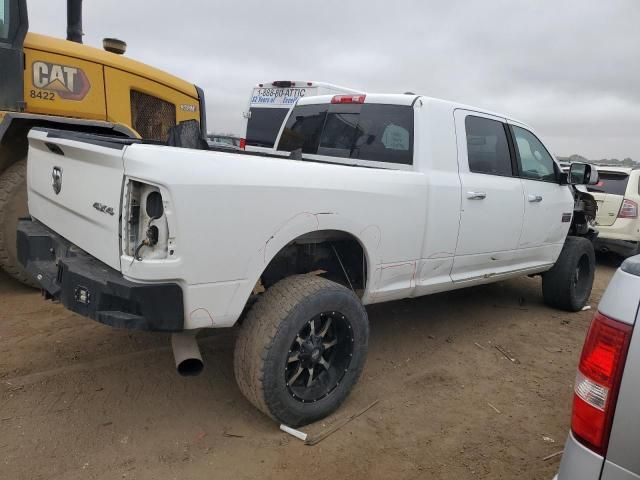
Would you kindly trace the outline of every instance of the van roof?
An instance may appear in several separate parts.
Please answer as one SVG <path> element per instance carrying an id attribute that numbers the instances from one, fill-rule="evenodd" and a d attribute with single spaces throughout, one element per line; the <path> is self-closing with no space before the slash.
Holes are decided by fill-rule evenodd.
<path id="1" fill-rule="evenodd" d="M 310 80 L 286 80 L 286 82 L 290 82 L 293 84 L 292 87 L 321 87 L 330 88 L 347 92 L 360 93 L 365 93 L 355 89 L 334 84 L 325 82 L 314 81 Z M 260 82 L 254 85 L 254 88 L 265 88 L 272 87 L 275 82 L 280 82 L 283 80 L 270 80 L 268 81 Z"/>
<path id="2" fill-rule="evenodd" d="M 421 95 L 411 94 L 390 94 L 366 93 L 365 104 L 381 104 L 404 105 L 411 106 L 419 99 L 426 103 L 436 103 L 442 105 L 448 105 L 452 110 L 457 109 L 461 109 L 473 111 L 506 119 L 510 121 L 531 129 L 527 124 L 507 115 L 495 112 L 489 110 L 460 103 Z M 299 98 L 297 105 L 305 105 L 330 103 L 334 95 L 321 95 L 317 96 Z"/>

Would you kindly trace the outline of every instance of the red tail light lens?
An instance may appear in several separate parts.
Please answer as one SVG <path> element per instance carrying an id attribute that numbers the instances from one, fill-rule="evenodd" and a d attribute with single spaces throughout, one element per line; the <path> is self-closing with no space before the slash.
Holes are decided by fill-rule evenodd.
<path id="1" fill-rule="evenodd" d="M 618 214 L 618 218 L 638 218 L 638 204 L 628 199 L 624 199 Z"/>
<path id="2" fill-rule="evenodd" d="M 606 453 L 618 393 L 632 331 L 632 327 L 597 313 L 592 322 L 583 348 L 575 384 L 572 419 L 572 430 L 575 437 L 589 448 L 602 455 Z"/>
<path id="3" fill-rule="evenodd" d="M 245 150 L 246 148 L 246 139 L 244 138 L 240 138 L 239 147 L 241 150 Z"/>
<path id="4" fill-rule="evenodd" d="M 330 102 L 333 104 L 353 104 L 351 103 L 361 104 L 365 102 L 366 95 L 335 95 Z"/>

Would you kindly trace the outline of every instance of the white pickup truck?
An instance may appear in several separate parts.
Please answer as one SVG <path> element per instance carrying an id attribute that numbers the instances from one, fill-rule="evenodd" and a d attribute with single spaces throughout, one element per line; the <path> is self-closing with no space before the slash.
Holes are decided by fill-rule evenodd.
<path id="1" fill-rule="evenodd" d="M 580 310 L 590 295 L 595 270 L 589 223 L 595 213 L 590 195 L 578 192 L 572 185 L 597 182 L 597 171 L 586 164 L 572 164 L 569 174 L 564 173 L 529 127 L 505 116 L 454 103 L 416 95 L 338 95 L 301 99 L 288 115 L 277 139 L 280 156 L 194 150 L 78 133 L 36 129 L 29 134 L 28 187 L 30 218 L 19 222 L 18 250 L 21 263 L 40 283 L 47 297 L 58 300 L 71 310 L 112 326 L 172 332 L 178 369 L 190 374 L 202 367 L 193 331 L 241 325 L 235 351 L 235 374 L 241 390 L 256 407 L 280 422 L 298 426 L 321 418 L 339 407 L 360 375 L 367 350 L 369 329 L 365 305 L 483 284 L 517 276 L 541 274 L 544 302 L 566 310 Z"/>

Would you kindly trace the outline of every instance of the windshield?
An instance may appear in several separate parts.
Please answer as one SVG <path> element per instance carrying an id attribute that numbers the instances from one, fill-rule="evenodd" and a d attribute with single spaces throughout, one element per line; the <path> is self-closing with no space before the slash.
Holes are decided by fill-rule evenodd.
<path id="1" fill-rule="evenodd" d="M 288 108 L 250 108 L 251 113 L 247 125 L 246 144 L 252 146 L 273 148 L 274 144 L 283 121 L 288 112 Z"/>
<path id="2" fill-rule="evenodd" d="M 9 0 L 0 0 L 0 39 L 5 40 L 8 38 L 9 30 Z"/>
<path id="3" fill-rule="evenodd" d="M 588 186 L 587 189 L 590 192 L 614 194 L 624 196 L 627 188 L 629 177 L 626 173 L 621 173 L 607 172 L 599 171 L 599 180 L 597 184 Z"/>

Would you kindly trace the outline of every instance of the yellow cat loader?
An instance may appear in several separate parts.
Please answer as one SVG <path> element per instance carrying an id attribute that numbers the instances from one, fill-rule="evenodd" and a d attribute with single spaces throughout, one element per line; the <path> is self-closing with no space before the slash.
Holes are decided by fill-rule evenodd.
<path id="1" fill-rule="evenodd" d="M 166 142 L 171 127 L 186 120 L 199 120 L 203 138 L 206 134 L 204 95 L 200 88 L 176 77 L 123 56 L 127 44 L 117 39 L 104 39 L 102 50 L 82 44 L 82 0 L 67 0 L 67 39 L 63 40 L 29 32 L 26 0 L 0 0 L 0 265 L 7 273 L 27 284 L 34 284 L 18 263 L 16 255 L 16 226 L 18 218 L 27 215 L 26 178 L 27 133 L 33 126 L 44 126 L 81 131 L 135 137 Z"/>

